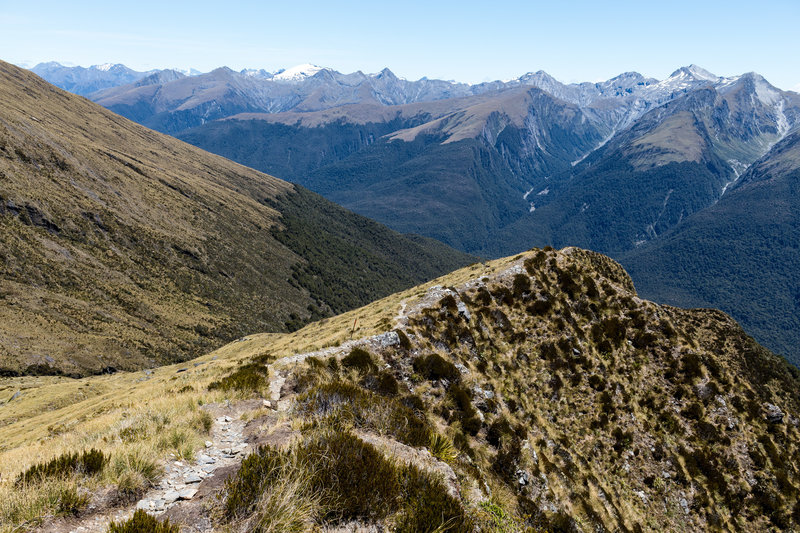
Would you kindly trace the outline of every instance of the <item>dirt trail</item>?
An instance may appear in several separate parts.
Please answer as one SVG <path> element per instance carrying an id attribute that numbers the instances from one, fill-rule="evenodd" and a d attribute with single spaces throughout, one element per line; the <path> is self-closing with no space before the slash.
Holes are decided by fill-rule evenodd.
<path id="1" fill-rule="evenodd" d="M 126 521 L 138 508 L 156 516 L 164 515 L 181 525 L 184 532 L 206 533 L 214 530 L 205 510 L 207 506 L 206 498 L 215 498 L 224 485 L 224 479 L 236 470 L 241 461 L 253 448 L 257 440 L 248 435 L 242 415 L 266 407 L 273 410 L 273 415 L 265 417 L 276 432 L 273 436 L 276 445 L 290 440 L 294 432 L 278 425 L 278 412 L 284 412 L 291 407 L 292 398 L 282 390 L 294 366 L 299 364 L 309 357 L 341 356 L 357 346 L 375 350 L 399 343 L 399 336 L 393 331 L 373 336 L 349 341 L 338 346 L 281 358 L 269 365 L 271 378 L 268 390 L 268 400 L 259 399 L 204 406 L 215 418 L 205 448 L 199 450 L 192 461 L 171 460 L 164 467 L 164 474 L 157 484 L 138 501 L 124 507 L 110 507 L 99 498 L 82 517 L 58 518 L 47 521 L 35 531 L 58 533 L 105 533 L 110 522 Z M 395 327 L 406 327 L 409 316 L 419 312 L 422 308 L 433 305 L 446 295 L 458 297 L 458 293 L 448 288 L 434 286 L 420 299 L 411 305 L 404 299 L 394 319 Z M 423 452 L 403 448 L 403 455 L 407 455 L 406 459 L 421 463 L 432 462 Z M 513 275 L 521 270 L 521 264 L 515 264 L 491 276 L 497 278 Z M 359 437 L 382 448 L 388 445 L 378 437 L 362 432 Z M 455 485 L 451 471 L 442 471 L 452 490 Z M 397 452 L 398 444 L 393 442 L 393 450 Z M 475 281 L 466 284 L 475 285 Z"/>

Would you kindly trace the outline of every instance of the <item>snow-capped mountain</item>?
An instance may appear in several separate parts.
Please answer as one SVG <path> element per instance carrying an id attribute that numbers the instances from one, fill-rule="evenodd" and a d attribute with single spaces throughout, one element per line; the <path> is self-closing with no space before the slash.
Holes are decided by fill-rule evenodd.
<path id="1" fill-rule="evenodd" d="M 269 79 L 273 78 L 274 74 L 267 71 L 263 69 L 244 69 L 240 71 L 242 75 L 255 78 L 265 79 Z"/>
<path id="2" fill-rule="evenodd" d="M 186 76 L 195 76 L 203 74 L 203 72 L 194 68 L 188 67 L 190 68 L 178 68 L 168 69 L 171 70 L 176 71 Z"/>
<path id="3" fill-rule="evenodd" d="M 311 64 L 301 64 L 285 70 L 274 75 L 272 79 L 276 81 L 291 82 L 301 82 L 313 76 L 319 72 L 327 69 Z"/>
<path id="4" fill-rule="evenodd" d="M 139 72 L 131 69 L 121 64 L 108 63 L 91 66 L 87 68 L 78 66 L 74 67 L 65 66 L 57 62 L 38 63 L 31 70 L 47 81 L 65 90 L 84 96 L 96 91 L 135 82 L 156 71 Z"/>

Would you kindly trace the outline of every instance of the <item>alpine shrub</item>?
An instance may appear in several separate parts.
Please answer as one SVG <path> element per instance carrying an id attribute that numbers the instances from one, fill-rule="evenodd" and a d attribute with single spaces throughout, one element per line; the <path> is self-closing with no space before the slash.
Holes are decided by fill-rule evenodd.
<path id="1" fill-rule="evenodd" d="M 453 363 L 446 360 L 438 354 L 432 354 L 420 356 L 414 359 L 413 364 L 414 371 L 425 377 L 426 379 L 433 380 L 445 379 L 451 382 L 455 382 L 460 380 L 460 373 Z"/>
<path id="2" fill-rule="evenodd" d="M 110 523 L 107 533 L 180 533 L 180 526 L 172 525 L 167 518 L 162 522 L 158 520 L 153 516 L 148 514 L 143 510 L 140 509 L 135 511 L 132 517 L 126 521 L 118 524 L 115 521 Z"/>
<path id="3" fill-rule="evenodd" d="M 354 369 L 362 373 L 365 373 L 377 370 L 377 366 L 372 359 L 371 355 L 366 350 L 357 347 L 352 350 L 349 355 L 346 356 L 340 361 L 344 367 Z"/>
<path id="4" fill-rule="evenodd" d="M 48 462 L 34 465 L 29 468 L 16 479 L 17 486 L 33 482 L 41 481 L 45 479 L 75 475 L 93 476 L 102 471 L 108 460 L 101 450 L 92 449 L 81 453 L 67 453 L 55 458 Z"/>

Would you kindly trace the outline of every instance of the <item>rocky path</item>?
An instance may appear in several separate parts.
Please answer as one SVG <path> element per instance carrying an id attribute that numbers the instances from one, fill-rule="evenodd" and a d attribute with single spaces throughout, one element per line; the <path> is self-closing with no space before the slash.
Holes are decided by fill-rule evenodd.
<path id="1" fill-rule="evenodd" d="M 245 441 L 244 429 L 245 423 L 241 418 L 242 413 L 256 409 L 264 404 L 259 400 L 220 405 L 212 405 L 206 406 L 216 417 L 204 448 L 198 451 L 192 461 L 174 460 L 165 465 L 164 470 L 165 474 L 156 486 L 147 492 L 141 500 L 123 508 L 108 509 L 96 512 L 89 516 L 69 520 L 57 519 L 46 523 L 38 530 L 56 533 L 105 533 L 110 523 L 124 521 L 131 517 L 136 509 L 143 509 L 149 513 L 158 516 L 175 508 L 192 502 L 204 484 L 211 481 L 219 470 L 230 472 L 232 466 L 237 465 L 247 453 L 249 446 Z M 210 522 L 207 528 L 194 528 L 195 531 L 210 531 Z M 221 481 L 214 486 L 221 486 Z"/>
<path id="2" fill-rule="evenodd" d="M 191 500 L 197 492 L 201 482 L 205 479 L 214 475 L 215 471 L 222 467 L 238 463 L 248 448 L 244 441 L 243 431 L 245 423 L 241 420 L 236 420 L 229 416 L 225 415 L 216 418 L 210 435 L 211 440 L 205 442 L 205 449 L 199 452 L 193 462 L 175 460 L 165 467 L 166 475 L 157 487 L 148 493 L 136 504 L 136 508 L 157 515 L 167 510 L 180 501 Z"/>
<path id="3" fill-rule="evenodd" d="M 341 356 L 357 346 L 375 350 L 399 343 L 399 336 L 393 331 L 370 337 L 348 341 L 339 346 L 282 358 L 271 364 L 268 400 L 252 400 L 205 406 L 215 418 L 210 434 L 204 448 L 198 451 L 193 460 L 173 460 L 164 465 L 164 477 L 138 501 L 128 506 L 102 509 L 102 505 L 89 510 L 89 515 L 78 518 L 60 519 L 47 522 L 37 531 L 59 533 L 105 533 L 110 522 L 120 522 L 129 519 L 138 508 L 156 516 L 163 515 L 182 525 L 182 532 L 210 532 L 214 529 L 203 509 L 206 505 L 205 498 L 214 497 L 223 487 L 224 480 L 250 451 L 242 414 L 265 407 L 284 412 L 291 407 L 292 398 L 282 396 L 282 389 L 291 371 L 291 366 L 299 364 L 309 357 Z M 423 307 L 432 305 L 453 290 L 434 285 L 422 299 L 410 307 L 405 299 L 393 321 L 397 328 L 407 325 L 408 316 Z"/>

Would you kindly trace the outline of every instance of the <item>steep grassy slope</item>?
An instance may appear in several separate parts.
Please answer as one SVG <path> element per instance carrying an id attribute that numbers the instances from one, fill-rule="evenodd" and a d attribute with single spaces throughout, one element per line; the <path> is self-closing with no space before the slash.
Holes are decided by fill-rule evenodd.
<path id="1" fill-rule="evenodd" d="M 630 271 L 639 291 L 648 298 L 675 305 L 717 307 L 731 314 L 761 343 L 786 357 L 796 365 L 800 365 L 800 224 L 797 207 L 800 200 L 800 137 L 796 133 L 778 145 L 764 158 L 752 166 L 736 186 L 726 193 L 717 204 L 691 217 L 657 241 L 622 256 L 621 261 Z"/>
<path id="2" fill-rule="evenodd" d="M 146 366 L 193 357 L 249 331 L 277 331 L 324 314 L 356 306 L 469 262 L 468 257 L 439 245 L 402 236 L 305 193 L 284 182 L 233 163 L 127 121 L 94 104 L 50 86 L 32 74 L 4 63 L 0 64 L 0 244 L 0 368 L 5 372 L 77 372 Z M 294 273 L 310 267 L 325 272 L 325 262 L 339 257 L 339 250 L 328 245 L 335 240 L 348 240 L 349 257 L 366 257 L 358 270 L 340 269 L 338 279 L 327 279 L 332 296 L 309 294 L 309 281 L 293 280 Z M 293 230 L 315 234 L 313 254 L 281 238 L 283 210 L 288 210 Z M 305 210 L 289 209 L 296 196 L 309 204 Z M 318 210 L 324 210 L 329 223 L 322 227 L 317 223 Z M 338 297 L 338 288 L 346 286 L 347 298 Z"/>
<path id="3" fill-rule="evenodd" d="M 629 277 L 618 264 L 596 253 L 571 248 L 560 251 L 537 250 L 484 265 L 478 264 L 346 314 L 314 323 L 293 334 L 251 336 L 199 359 L 199 367 L 164 367 L 149 375 L 123 374 L 79 380 L 15 378 L 2 381 L 5 392 L 22 391 L 0 411 L 0 465 L 4 480 L 14 479 L 31 464 L 34 449 L 42 461 L 67 450 L 98 447 L 112 458 L 132 456 L 141 447 L 166 456 L 177 449 L 160 437 L 182 429 L 184 446 L 201 445 L 203 429 L 190 429 L 205 409 L 215 412 L 225 399 L 262 394 L 274 403 L 265 408 L 261 400 L 241 404 L 253 454 L 227 483 L 205 497 L 215 478 L 201 482 L 200 502 L 178 502 L 166 515 L 191 527 L 209 516 L 219 528 L 247 529 L 281 520 L 296 530 L 377 524 L 405 532 L 440 526 L 450 531 L 623 531 L 790 530 L 800 524 L 800 474 L 798 372 L 753 341 L 727 316 L 714 310 L 683 310 L 639 300 Z M 2 482 L 2 518 L 27 516 L 31 525 L 63 507 L 63 498 L 36 508 L 18 498 L 23 489 L 31 501 L 56 485 L 47 482 L 23 488 Z M 69 479 L 75 488 L 111 486 L 112 493 L 124 490 L 123 468 L 109 467 L 98 476 L 76 474 Z M 94 522 L 92 512 L 72 503 L 81 521 Z M 137 408 L 119 400 L 118 391 L 128 391 Z M 254 375 L 262 376 L 260 384 L 247 385 Z M 288 483 L 302 478 L 309 486 Z M 424 515 L 424 527 L 413 519 Z M 337 499 L 325 490 L 335 487 Z"/>

